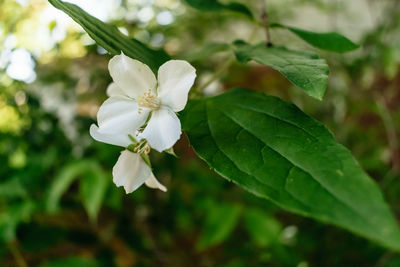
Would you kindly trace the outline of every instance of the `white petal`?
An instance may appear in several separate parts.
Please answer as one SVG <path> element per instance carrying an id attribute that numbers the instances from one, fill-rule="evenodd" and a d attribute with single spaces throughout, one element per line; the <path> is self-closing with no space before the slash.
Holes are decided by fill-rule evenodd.
<path id="1" fill-rule="evenodd" d="M 118 187 L 123 186 L 127 194 L 132 192 L 142 185 L 148 179 L 153 176 L 152 172 L 150 168 L 143 160 L 139 154 L 133 153 L 127 150 L 124 150 L 119 157 L 117 162 L 113 168 L 112 175 L 113 173 L 113 181 Z"/>
<path id="2" fill-rule="evenodd" d="M 128 136 L 127 134 L 107 134 L 101 133 L 99 132 L 99 128 L 94 124 L 92 124 L 90 128 L 90 135 L 96 140 L 100 142 L 101 142 L 118 146 L 126 147 L 130 145 L 132 142 Z"/>
<path id="3" fill-rule="evenodd" d="M 158 189 L 165 192 L 167 191 L 167 188 L 158 181 L 153 174 L 145 181 L 146 186 L 150 187 L 148 188 Z"/>
<path id="4" fill-rule="evenodd" d="M 113 57 L 110 61 L 108 66 L 110 74 L 117 85 L 124 91 L 126 95 L 132 98 L 136 98 L 141 95 L 146 91 L 151 90 L 154 94 L 157 82 L 155 77 L 153 73 L 149 67 L 139 61 L 130 58 L 121 53 L 121 55 L 117 55 Z"/>
<path id="5" fill-rule="evenodd" d="M 183 110 L 186 104 L 188 96 L 189 91 L 193 84 L 196 77 L 196 72 L 195 68 L 185 61 L 181 60 L 170 60 L 161 66 L 158 71 L 158 83 L 159 81 L 158 95 L 161 100 L 162 104 L 170 107 L 173 111 L 177 112 Z"/>
<path id="6" fill-rule="evenodd" d="M 97 118 L 100 132 L 105 133 L 130 134 L 134 134 L 136 130 L 144 124 L 148 117 L 149 113 L 147 109 L 142 108 L 141 112 L 139 114 L 139 108 L 137 103 L 133 100 L 126 97 L 120 96 L 114 96 L 107 99 L 101 106 L 97 114 Z"/>
<path id="7" fill-rule="evenodd" d="M 162 108 L 153 112 L 150 119 L 146 127 L 139 137 L 147 140 L 151 147 L 155 149 L 160 152 L 167 149 L 171 148 L 176 142 L 179 138 L 181 134 L 181 125 L 179 120 L 175 113 L 171 110 L 167 108 Z"/>
<path id="8" fill-rule="evenodd" d="M 114 82 L 113 82 L 109 84 L 107 88 L 106 93 L 109 97 L 114 96 L 126 96 L 126 95 L 118 85 Z"/>

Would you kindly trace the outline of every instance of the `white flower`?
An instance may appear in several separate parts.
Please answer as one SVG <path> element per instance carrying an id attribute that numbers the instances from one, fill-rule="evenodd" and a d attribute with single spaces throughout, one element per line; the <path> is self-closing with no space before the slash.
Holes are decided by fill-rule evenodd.
<path id="1" fill-rule="evenodd" d="M 171 60 L 163 64 L 158 71 L 158 84 L 155 76 L 148 66 L 138 61 L 121 54 L 113 57 L 109 63 L 109 70 L 114 82 L 108 87 L 107 92 L 110 97 L 103 103 L 99 110 L 97 115 L 98 123 L 98 132 L 102 134 L 112 134 L 115 138 L 118 134 L 123 139 L 114 141 L 125 144 L 129 134 L 140 140 L 145 138 L 150 146 L 160 152 L 170 148 L 174 145 L 181 135 L 181 125 L 179 120 L 175 113 L 183 110 L 187 102 L 188 93 L 194 82 L 196 75 L 195 70 L 188 62 L 180 60 Z"/>
<path id="2" fill-rule="evenodd" d="M 149 187 L 159 189 L 163 191 L 167 191 L 166 187 L 159 183 L 152 172 L 150 168 L 144 161 L 139 154 L 124 150 L 119 157 L 117 162 L 114 167 L 112 172 L 113 174 L 113 179 L 114 183 L 118 186 L 123 186 L 127 194 L 134 191 L 144 183 Z"/>
<path id="3" fill-rule="evenodd" d="M 167 191 L 166 187 L 163 185 L 156 179 L 149 166 L 145 163 L 140 154 L 132 152 L 128 150 L 124 150 L 119 157 L 116 164 L 114 165 L 112 174 L 114 183 L 118 186 L 123 186 L 127 194 L 132 192 L 145 183 L 148 187 L 162 190 L 163 192 Z M 99 128 L 96 125 L 92 124 L 90 128 L 90 135 L 96 140 L 101 142 L 124 147 L 128 147 L 132 142 L 127 135 L 115 134 L 104 134 L 99 132 Z"/>
<path id="4" fill-rule="evenodd" d="M 118 186 L 123 186 L 127 194 L 131 193 L 144 183 L 151 188 L 156 188 L 164 191 L 168 190 L 155 178 L 150 168 L 142 158 L 142 153 L 148 154 L 150 149 L 149 145 L 160 152 L 172 147 L 181 135 L 181 127 L 180 122 L 175 113 L 182 110 L 186 105 L 188 94 L 196 76 L 194 68 L 187 61 L 171 60 L 162 65 L 158 72 L 158 82 L 149 67 L 122 54 L 112 58 L 109 63 L 109 70 L 114 82 L 110 84 L 106 91 L 109 97 L 102 105 L 97 113 L 98 126 L 91 124 L 90 133 L 93 138 L 98 141 L 119 146 L 126 148 L 133 143 L 132 136 L 136 142 L 135 153 L 128 150 L 123 151 L 113 169 L 113 181 Z"/>

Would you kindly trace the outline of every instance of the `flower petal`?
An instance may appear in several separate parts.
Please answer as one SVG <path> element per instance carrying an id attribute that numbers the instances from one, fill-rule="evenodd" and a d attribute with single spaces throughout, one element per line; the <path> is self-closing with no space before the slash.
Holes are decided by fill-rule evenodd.
<path id="1" fill-rule="evenodd" d="M 139 154 L 133 153 L 127 150 L 124 150 L 119 157 L 117 162 L 113 168 L 112 175 L 113 173 L 113 181 L 118 187 L 123 186 L 127 194 L 133 192 L 139 187 L 147 180 L 151 177 L 154 177 L 150 168 L 143 160 Z"/>
<path id="2" fill-rule="evenodd" d="M 170 60 L 162 65 L 159 69 L 158 74 L 158 79 L 159 85 L 158 92 L 158 96 L 161 100 L 162 104 L 170 107 L 173 111 L 177 112 L 183 110 L 186 104 L 188 96 L 189 91 L 193 84 L 196 77 L 196 72 L 195 68 L 185 61 L 181 60 Z"/>
<path id="3" fill-rule="evenodd" d="M 107 88 L 106 93 L 109 97 L 114 96 L 126 96 L 126 95 L 118 85 L 114 82 L 113 82 L 109 84 Z"/>
<path id="4" fill-rule="evenodd" d="M 100 132 L 104 133 L 133 134 L 140 127 L 144 124 L 148 117 L 149 113 L 147 109 L 142 108 L 140 114 L 138 105 L 135 101 L 126 97 L 120 96 L 114 96 L 107 99 L 101 106 L 97 114 L 97 118 Z"/>
<path id="5" fill-rule="evenodd" d="M 160 152 L 167 149 L 172 147 L 176 142 L 179 138 L 181 134 L 181 126 L 180 122 L 178 118 L 174 112 L 168 108 L 162 108 L 153 112 L 149 121 L 143 132 L 138 136 L 147 140 L 150 146 Z"/>
<path id="6" fill-rule="evenodd" d="M 109 62 L 108 66 L 110 74 L 114 81 L 121 89 L 128 96 L 132 98 L 136 98 L 141 95 L 146 91 L 151 90 L 154 94 L 157 82 L 155 76 L 149 67 L 137 60 L 132 59 L 128 57 L 121 53 L 121 55 L 117 55 L 112 58 Z"/>
<path id="7" fill-rule="evenodd" d="M 150 187 L 148 188 L 158 189 L 165 192 L 167 191 L 167 188 L 158 181 L 153 174 L 145 181 L 146 186 Z"/>
<path id="8" fill-rule="evenodd" d="M 107 134 L 101 133 L 99 132 L 99 128 L 94 124 L 92 124 L 90 128 L 90 135 L 96 140 L 100 142 L 101 142 L 118 146 L 126 147 L 130 145 L 132 142 L 128 136 L 127 134 Z"/>

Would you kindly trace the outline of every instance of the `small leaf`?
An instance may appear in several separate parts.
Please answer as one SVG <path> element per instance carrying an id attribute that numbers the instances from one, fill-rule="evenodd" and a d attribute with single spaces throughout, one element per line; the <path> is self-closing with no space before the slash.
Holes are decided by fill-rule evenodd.
<path id="1" fill-rule="evenodd" d="M 71 163 L 63 167 L 58 173 L 52 183 L 49 190 L 46 202 L 46 208 L 48 212 L 53 213 L 57 211 L 59 207 L 59 202 L 62 196 L 68 189 L 73 182 L 77 179 L 82 167 L 87 163 L 85 162 L 83 163 Z"/>
<path id="2" fill-rule="evenodd" d="M 204 46 L 198 51 L 194 52 L 194 53 L 182 56 L 182 58 L 188 61 L 192 62 L 202 60 L 208 58 L 209 56 L 214 54 L 220 52 L 226 51 L 230 49 L 230 45 L 225 43 L 209 43 Z"/>
<path id="3" fill-rule="evenodd" d="M 222 176 L 256 195 L 270 200 L 284 209 L 304 216 L 308 216 L 323 222 L 335 224 L 400 252 L 400 230 L 376 183 L 365 174 L 348 150 L 337 142 L 329 131 L 321 124 L 305 114 L 294 105 L 283 101 L 277 98 L 239 88 L 212 98 L 190 101 L 181 116 L 183 128 L 197 154 Z"/>
<path id="4" fill-rule="evenodd" d="M 216 203 L 210 207 L 210 209 L 206 219 L 204 230 L 197 244 L 197 249 L 202 250 L 218 244 L 224 241 L 229 235 L 233 230 L 237 224 L 240 212 L 241 211 L 240 206 L 232 204 L 224 203 L 220 204 Z"/>
<path id="5" fill-rule="evenodd" d="M 283 47 L 269 47 L 264 44 L 260 44 L 254 46 L 240 41 L 236 41 L 235 44 L 236 47 L 235 52 L 238 60 L 244 63 L 250 60 L 254 60 L 259 63 L 269 66 L 282 74 L 295 85 L 302 89 L 309 95 L 317 99 L 322 100 L 326 89 L 328 80 L 329 68 L 325 61 L 312 52 L 304 51 L 299 51 L 289 50 Z"/>
<path id="6" fill-rule="evenodd" d="M 250 209 L 246 211 L 244 216 L 246 229 L 256 244 L 262 247 L 265 247 L 277 241 L 281 232 L 282 228 L 281 224 L 273 217 L 258 209 Z"/>
<path id="7" fill-rule="evenodd" d="M 102 204 L 106 190 L 107 182 L 108 180 L 103 171 L 97 162 L 89 160 L 84 160 L 77 162 L 73 162 L 67 165 L 58 173 L 50 187 L 46 203 L 47 211 L 53 213 L 57 211 L 59 207 L 59 203 L 62 196 L 76 179 L 81 178 L 80 182 L 80 195 L 85 208 L 91 221 L 95 221 L 99 210 Z"/>
<path id="8" fill-rule="evenodd" d="M 227 4 L 223 4 L 216 0 L 183 0 L 192 7 L 202 11 L 231 11 L 243 14 L 249 17 L 249 18 L 253 18 L 253 16 L 250 10 L 244 5 L 239 3 L 233 2 Z"/>
<path id="9" fill-rule="evenodd" d="M 113 55 L 120 54 L 122 50 L 124 54 L 134 59 L 136 59 L 146 64 L 152 69 L 155 74 L 160 66 L 171 58 L 168 55 L 165 51 L 151 49 L 136 39 L 132 39 L 124 35 L 115 27 L 105 23 L 87 13 L 77 6 L 76 5 L 58 0 L 48 0 L 55 7 L 63 11 L 79 24 L 83 27 L 83 28 L 96 43 Z"/>
<path id="10" fill-rule="evenodd" d="M 108 179 L 104 172 L 100 166 L 97 162 L 90 162 L 86 169 L 86 174 L 81 178 L 80 187 L 80 195 L 91 222 L 95 222 L 99 211 L 103 202 L 107 187 L 108 183 Z"/>
<path id="11" fill-rule="evenodd" d="M 271 27 L 276 27 L 283 28 L 287 29 L 311 45 L 321 49 L 334 52 L 343 53 L 351 51 L 360 47 L 356 44 L 350 40 L 342 35 L 335 32 L 323 33 L 318 33 L 287 26 L 280 24 L 276 23 L 271 25 Z"/>

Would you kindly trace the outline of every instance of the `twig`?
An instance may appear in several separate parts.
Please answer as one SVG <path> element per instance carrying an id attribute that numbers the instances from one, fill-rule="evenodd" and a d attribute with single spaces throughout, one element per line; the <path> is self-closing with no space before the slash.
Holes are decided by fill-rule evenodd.
<path id="1" fill-rule="evenodd" d="M 208 86 L 222 75 L 235 61 L 235 57 L 234 55 L 230 55 L 226 60 L 226 62 L 218 69 L 216 71 L 205 83 L 196 88 L 195 92 L 192 93 L 196 94 L 201 94 L 206 87 Z M 248 41 L 250 41 L 255 37 L 257 30 L 257 26 L 255 26 L 251 32 L 248 38 Z"/>
<path id="2" fill-rule="evenodd" d="M 385 103 L 385 99 L 381 96 L 377 94 L 375 97 L 376 99 L 376 103 L 378 110 L 380 116 L 384 125 L 388 141 L 388 143 L 392 156 L 392 165 L 393 163 L 392 169 L 397 172 L 400 171 L 400 160 L 398 157 L 397 152 L 399 148 L 399 142 L 397 138 L 396 128 L 395 128 L 394 124 L 393 119 Z"/>
<path id="3" fill-rule="evenodd" d="M 273 46 L 272 45 L 269 28 L 269 24 L 267 10 L 267 0 L 263 0 L 262 5 L 261 19 L 265 30 L 266 40 L 266 45 L 269 47 Z"/>
<path id="4" fill-rule="evenodd" d="M 208 86 L 218 78 L 231 66 L 234 61 L 234 57 L 232 54 L 225 63 L 209 78 L 205 83 L 198 87 L 196 91 L 199 92 L 201 92 Z"/>

